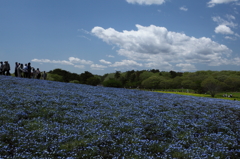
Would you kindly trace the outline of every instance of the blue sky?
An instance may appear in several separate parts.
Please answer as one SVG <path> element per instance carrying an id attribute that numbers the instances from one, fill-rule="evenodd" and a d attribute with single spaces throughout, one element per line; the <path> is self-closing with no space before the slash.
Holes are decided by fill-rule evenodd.
<path id="1" fill-rule="evenodd" d="M 59 68 L 80 74 L 87 70 L 92 73 L 101 75 L 118 71 L 157 69 L 164 71 L 179 71 L 216 70 L 239 70 L 240 60 L 240 0 L 33 0 L 0 0 L 0 61 L 9 61 L 12 68 L 10 72 L 13 72 L 15 62 L 26 63 L 31 62 L 33 67 L 38 68 L 42 71 L 47 71 Z"/>

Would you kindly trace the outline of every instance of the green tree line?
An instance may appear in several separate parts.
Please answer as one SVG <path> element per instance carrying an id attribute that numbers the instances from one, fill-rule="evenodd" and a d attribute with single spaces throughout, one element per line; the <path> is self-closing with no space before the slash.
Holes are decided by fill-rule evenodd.
<path id="1" fill-rule="evenodd" d="M 219 91 L 224 91 L 228 92 L 233 91 L 240 91 L 240 71 L 210 71 L 182 72 L 169 71 L 169 72 L 164 71 L 160 71 L 157 69 L 136 71 L 132 70 L 124 72 L 116 71 L 115 73 L 111 73 L 103 75 L 104 76 L 94 75 L 86 70 L 84 73 L 79 74 L 71 73 L 67 71 L 59 69 L 54 70 L 49 72 L 50 76 L 53 80 L 65 82 L 71 82 L 84 84 L 95 85 L 102 85 L 107 87 L 128 88 L 154 89 L 189 89 L 193 90 L 197 93 L 202 93 L 209 92 L 213 97 Z"/>

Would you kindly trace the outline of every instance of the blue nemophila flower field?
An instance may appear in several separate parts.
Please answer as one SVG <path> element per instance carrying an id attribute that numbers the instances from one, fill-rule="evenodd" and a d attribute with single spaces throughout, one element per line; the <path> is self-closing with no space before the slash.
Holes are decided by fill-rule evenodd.
<path id="1" fill-rule="evenodd" d="M 240 158 L 240 102 L 226 100 L 177 95 L 173 94 L 166 94 L 136 90 L 119 89 L 102 87 L 95 87 L 78 84 L 66 83 L 2 76 L 0 76 L 0 158 L 93 158 L 193 158 Z"/>

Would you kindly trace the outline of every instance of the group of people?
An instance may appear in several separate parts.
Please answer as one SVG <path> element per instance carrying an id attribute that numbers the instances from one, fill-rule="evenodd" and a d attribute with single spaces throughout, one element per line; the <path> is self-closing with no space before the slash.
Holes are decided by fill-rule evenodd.
<path id="1" fill-rule="evenodd" d="M 0 65 L 0 75 L 10 75 L 10 63 L 9 65 L 8 61 L 2 62 L 1 60 Z"/>
<path id="2" fill-rule="evenodd" d="M 229 94 L 223 94 L 223 98 L 224 97 L 232 98 L 234 96 L 232 94 L 228 95 Z"/>
<path id="3" fill-rule="evenodd" d="M 15 65 L 15 69 L 14 73 L 15 77 L 32 78 L 36 79 L 40 79 L 42 77 L 45 81 L 47 77 L 47 73 L 45 71 L 41 73 L 38 67 L 36 70 L 33 66 L 32 68 L 30 61 L 28 64 L 24 64 L 16 62 Z M 0 75 L 11 75 L 10 72 L 10 63 L 9 65 L 8 61 L 3 62 L 5 63 L 1 62 L 0 63 Z"/>

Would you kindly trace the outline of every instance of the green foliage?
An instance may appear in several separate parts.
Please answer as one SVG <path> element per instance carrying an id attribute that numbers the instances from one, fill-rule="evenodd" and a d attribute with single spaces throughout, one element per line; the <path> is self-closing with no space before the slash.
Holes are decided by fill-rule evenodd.
<path id="1" fill-rule="evenodd" d="M 171 88 L 172 80 L 172 79 L 167 80 L 169 79 L 165 79 L 161 81 L 160 80 L 159 87 L 159 88 L 163 89 L 167 89 Z"/>
<path id="2" fill-rule="evenodd" d="M 194 82 L 190 80 L 183 80 L 181 83 L 182 87 L 185 88 L 190 89 L 192 86 Z"/>
<path id="3" fill-rule="evenodd" d="M 119 79 L 121 75 L 121 72 L 120 71 L 116 71 L 115 75 L 113 76 L 117 79 Z"/>
<path id="4" fill-rule="evenodd" d="M 97 86 L 99 84 L 100 84 L 101 81 L 99 77 L 94 76 L 92 77 L 91 77 L 87 79 L 87 83 L 88 85 Z"/>
<path id="5" fill-rule="evenodd" d="M 235 76 L 230 76 L 224 80 L 224 82 L 227 86 L 227 89 L 233 91 L 237 91 L 239 89 L 240 85 L 240 81 L 239 77 Z"/>
<path id="6" fill-rule="evenodd" d="M 79 84 L 80 82 L 77 80 L 73 80 L 68 83 L 75 83 Z"/>
<path id="7" fill-rule="evenodd" d="M 142 85 L 141 84 L 139 81 L 133 82 L 128 82 L 130 81 L 127 82 L 123 85 L 127 88 L 136 88 Z"/>
<path id="8" fill-rule="evenodd" d="M 70 81 L 79 79 L 79 75 L 75 73 L 71 73 L 65 70 L 59 69 L 60 68 L 56 69 L 52 70 L 54 71 L 50 71 L 47 73 L 58 75 L 62 77 L 61 82 L 70 82 Z M 59 81 L 58 79 L 57 81 Z"/>
<path id="9" fill-rule="evenodd" d="M 53 81 L 64 82 L 63 79 L 63 77 L 57 74 L 54 74 L 48 73 L 47 80 Z"/>
<path id="10" fill-rule="evenodd" d="M 139 77 L 141 82 L 142 81 L 143 81 L 154 75 L 154 73 L 145 71 L 146 72 L 141 73 Z"/>
<path id="11" fill-rule="evenodd" d="M 112 87 L 121 88 L 122 87 L 122 83 L 118 80 L 112 78 L 108 79 L 108 80 L 103 82 L 103 86 L 108 87 Z"/>
<path id="12" fill-rule="evenodd" d="M 201 83 L 201 86 L 209 92 L 212 97 L 214 97 L 216 93 L 220 90 L 220 84 L 219 84 L 220 82 L 216 79 L 215 79 L 211 76 L 207 78 Z"/>
<path id="13" fill-rule="evenodd" d="M 104 82 L 110 79 L 110 78 L 114 78 L 114 74 L 116 73 L 111 73 L 104 75 L 106 76 L 103 81 Z"/>
<path id="14" fill-rule="evenodd" d="M 86 84 L 93 85 L 97 85 L 104 82 L 108 85 L 116 85 L 116 87 L 136 88 L 138 87 L 143 88 L 158 89 L 156 88 L 165 89 L 181 89 L 183 88 L 187 89 L 191 89 L 198 93 L 205 93 L 206 87 L 202 86 L 203 81 L 210 76 L 219 81 L 218 86 L 224 91 L 240 91 L 240 71 L 209 71 L 183 72 L 184 73 L 178 72 L 172 71 L 172 70 L 168 72 L 164 71 L 159 71 L 158 69 L 144 70 L 138 71 L 132 70 L 124 72 L 117 71 L 114 73 L 105 74 L 102 76 L 97 76 L 87 71 L 81 74 L 71 73 L 67 71 L 59 69 L 57 69 L 48 72 L 47 80 L 76 83 Z"/>
<path id="15" fill-rule="evenodd" d="M 150 89 L 159 88 L 159 83 L 163 80 L 162 77 L 158 76 L 160 77 L 155 76 L 151 76 L 153 77 L 150 77 L 142 82 L 142 86 L 145 88 Z"/>
<path id="16" fill-rule="evenodd" d="M 87 71 L 85 71 L 85 72 L 80 74 L 80 80 L 79 80 L 81 84 L 87 84 L 87 80 L 92 77 L 93 77 L 95 76 L 91 73 Z"/>

